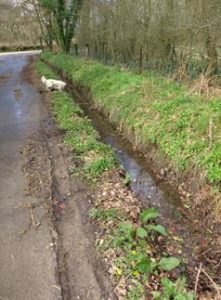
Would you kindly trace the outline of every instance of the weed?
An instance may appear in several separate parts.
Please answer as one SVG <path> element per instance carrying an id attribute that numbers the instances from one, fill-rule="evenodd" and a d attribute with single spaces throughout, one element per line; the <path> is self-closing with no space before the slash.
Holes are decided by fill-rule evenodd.
<path id="1" fill-rule="evenodd" d="M 111 219 L 118 218 L 122 220 L 125 217 L 123 211 L 115 208 L 104 209 L 92 208 L 89 212 L 89 217 L 93 218 L 94 219 Z"/>
<path id="2" fill-rule="evenodd" d="M 112 220 L 112 225 L 114 219 L 118 221 L 110 233 L 107 240 L 103 241 L 102 246 L 108 250 L 113 247 L 121 255 L 117 255 L 114 261 L 115 267 L 115 276 L 118 277 L 128 278 L 128 284 L 126 299 L 131 300 L 138 300 L 142 298 L 144 294 L 144 284 L 148 284 L 149 277 L 153 275 L 161 277 L 160 273 L 163 272 L 164 276 L 161 279 L 161 290 L 152 292 L 153 298 L 157 300 L 169 299 L 184 300 L 191 300 L 195 299 L 193 293 L 186 290 L 186 281 L 184 277 L 180 277 L 174 282 L 168 278 L 165 277 L 165 272 L 169 272 L 180 265 L 180 260 L 175 257 L 168 257 L 164 256 L 156 258 L 156 256 L 150 246 L 155 234 L 153 228 L 161 225 L 153 223 L 154 219 L 158 216 L 158 210 L 154 208 L 145 209 L 140 215 L 143 226 L 149 226 L 149 231 L 142 231 L 143 228 L 127 221 L 122 221 L 122 219 L 126 217 L 122 215 L 122 211 L 114 208 L 108 209 L 101 209 L 93 208 L 89 214 L 91 218 L 101 220 Z M 167 230 L 159 230 L 156 234 L 165 234 Z"/>
<path id="3" fill-rule="evenodd" d="M 127 299 L 135 300 L 141 298 L 144 293 L 143 285 L 147 282 L 151 274 L 160 274 L 160 272 L 169 272 L 180 265 L 181 262 L 179 258 L 167 256 L 157 257 L 153 250 L 150 246 L 153 240 L 160 234 L 167 234 L 165 228 L 159 224 L 154 223 L 154 219 L 158 216 L 158 210 L 154 208 L 149 208 L 140 213 L 140 219 L 142 226 L 138 226 L 130 222 L 119 222 L 117 226 L 113 229 L 108 238 L 108 242 L 105 243 L 108 249 L 111 247 L 121 254 L 115 258 L 115 276 L 119 277 L 123 276 L 128 278 L 130 287 L 127 293 Z M 93 216 L 100 218 L 105 218 L 108 216 L 103 212 L 93 211 Z M 175 295 L 184 295 L 190 295 L 184 291 L 186 286 L 183 282 L 183 294 L 180 289 Z M 162 295 L 167 292 L 162 282 L 162 286 L 165 291 L 155 293 L 155 298 Z M 174 285 L 174 294 L 178 283 L 174 284 L 171 280 L 171 285 Z M 194 299 L 192 298 L 173 298 L 176 299 Z M 169 300 L 170 298 L 164 298 Z M 155 299 L 161 299 L 160 297 Z"/>
<path id="4" fill-rule="evenodd" d="M 186 279 L 184 277 L 178 278 L 176 282 L 174 283 L 169 279 L 165 277 L 162 277 L 161 281 L 162 285 L 162 292 L 153 292 L 153 298 L 156 300 L 166 300 L 170 299 L 177 300 L 193 300 L 195 299 L 195 295 L 191 292 L 187 292 L 185 287 L 186 283 Z"/>
<path id="5" fill-rule="evenodd" d="M 136 280 L 134 279 L 130 286 L 128 290 L 128 293 L 127 298 L 133 300 L 137 300 L 142 299 L 142 298 L 144 294 L 144 289 L 143 285 L 138 281 L 140 280 Z"/>
<path id="6" fill-rule="evenodd" d="M 129 185 L 131 181 L 131 177 L 129 173 L 126 173 L 125 177 L 123 181 L 126 186 L 128 186 Z"/>

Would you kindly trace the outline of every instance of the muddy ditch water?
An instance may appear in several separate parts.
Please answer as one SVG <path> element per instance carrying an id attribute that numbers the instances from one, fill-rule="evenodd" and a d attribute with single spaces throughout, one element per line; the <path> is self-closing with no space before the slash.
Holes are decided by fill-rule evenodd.
<path id="1" fill-rule="evenodd" d="M 129 186 L 136 196 L 140 198 L 145 206 L 150 206 L 151 205 L 159 208 L 161 215 L 166 218 L 174 218 L 177 216 L 178 212 L 177 208 L 181 208 L 182 206 L 179 196 L 176 192 L 176 190 L 166 183 L 158 180 L 157 179 L 154 174 L 143 155 L 133 149 L 133 145 L 126 141 L 121 134 L 117 133 L 109 121 L 93 108 L 93 106 L 89 101 L 84 103 L 80 101 L 78 96 L 78 103 L 92 122 L 95 129 L 100 133 L 101 141 L 109 145 L 113 148 L 119 162 L 123 167 L 124 170 L 129 174 L 130 180 Z M 72 92 L 74 99 L 76 99 L 76 92 Z"/>
<path id="2" fill-rule="evenodd" d="M 124 171 L 129 174 L 130 180 L 129 187 L 137 198 L 139 198 L 145 208 L 151 206 L 159 208 L 161 222 L 174 234 L 178 234 L 182 250 L 188 260 L 194 262 L 194 254 L 192 250 L 197 244 L 196 233 L 193 234 L 193 230 L 190 219 L 183 215 L 184 208 L 176 188 L 172 186 L 167 182 L 162 180 L 159 180 L 143 154 L 133 149 L 133 145 L 120 134 L 115 129 L 105 117 L 93 107 L 93 103 L 86 97 L 84 91 L 82 94 L 70 85 L 68 87 L 68 92 L 72 94 L 74 101 L 76 101 L 83 110 L 85 114 L 91 121 L 94 127 L 99 133 L 101 141 L 111 146 L 113 149 L 119 162 L 123 167 Z"/>

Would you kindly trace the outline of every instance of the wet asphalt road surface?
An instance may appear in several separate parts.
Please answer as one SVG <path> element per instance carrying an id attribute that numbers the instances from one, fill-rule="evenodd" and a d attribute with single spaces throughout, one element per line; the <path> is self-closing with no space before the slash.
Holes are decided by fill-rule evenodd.
<path id="1" fill-rule="evenodd" d="M 56 282 L 56 259 L 51 246 L 51 240 L 49 224 L 47 216 L 44 207 L 38 205 L 41 200 L 29 196 L 25 196 L 25 177 L 22 171 L 23 160 L 21 150 L 28 136 L 38 130 L 41 121 L 40 106 L 40 98 L 37 90 L 23 78 L 22 74 L 24 69 L 27 65 L 30 57 L 33 53 L 26 54 L 23 53 L 19 54 L 0 55 L 0 300 L 55 300 L 61 298 L 60 290 Z M 41 225 L 37 228 L 30 226 L 31 214 L 30 203 L 35 204 L 38 208 L 34 210 L 34 217 L 36 221 L 41 220 Z"/>

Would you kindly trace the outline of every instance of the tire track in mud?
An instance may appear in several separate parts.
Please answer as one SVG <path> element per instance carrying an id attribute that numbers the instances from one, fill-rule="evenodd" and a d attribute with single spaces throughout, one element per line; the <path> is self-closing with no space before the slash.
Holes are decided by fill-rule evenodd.
<path id="1" fill-rule="evenodd" d="M 30 137 L 23 151 L 25 159 L 24 170 L 28 182 L 26 194 L 34 194 L 39 198 L 44 198 L 45 202 L 44 206 L 48 215 L 48 219 L 51 237 L 51 242 L 50 246 L 53 250 L 57 264 L 55 272 L 57 280 L 56 289 L 60 290 L 62 300 L 80 299 L 100 300 L 107 300 L 115 299 L 112 292 L 112 287 L 106 277 L 105 268 L 97 258 L 94 246 L 94 230 L 88 220 L 88 211 L 90 207 L 90 201 L 87 188 L 75 178 L 70 178 L 67 165 L 68 153 L 65 153 L 61 143 L 62 139 L 62 134 L 58 131 L 49 115 L 43 120 L 39 131 Z"/>

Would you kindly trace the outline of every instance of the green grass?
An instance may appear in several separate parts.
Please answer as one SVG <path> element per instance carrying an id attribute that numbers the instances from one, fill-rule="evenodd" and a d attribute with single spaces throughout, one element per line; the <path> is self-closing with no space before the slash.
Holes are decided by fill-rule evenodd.
<path id="1" fill-rule="evenodd" d="M 83 112 L 78 105 L 74 103 L 70 96 L 65 91 L 54 91 L 51 93 L 52 99 L 52 105 L 53 113 L 58 123 L 60 129 L 65 130 L 64 142 L 79 156 L 83 163 L 81 170 L 75 169 L 72 171 L 83 171 L 82 174 L 90 179 L 94 181 L 105 171 L 111 168 L 115 165 L 115 158 L 114 153 L 111 148 L 98 140 L 99 136 L 92 126 L 91 122 L 83 113 Z M 41 75 L 52 78 L 59 78 L 47 65 L 39 61 L 36 64 L 37 71 Z"/>
<path id="2" fill-rule="evenodd" d="M 217 184 L 221 182 L 221 97 L 214 97 L 209 100 L 202 96 L 190 94 L 188 88 L 169 79 L 148 73 L 141 75 L 135 74 L 131 72 L 121 72 L 118 67 L 112 67 L 103 65 L 95 61 L 87 60 L 81 58 L 59 54 L 54 55 L 47 52 L 42 54 L 42 58 L 64 71 L 72 81 L 80 83 L 91 88 L 93 99 L 96 104 L 110 119 L 113 123 L 122 129 L 125 133 L 133 138 L 137 146 L 147 146 L 151 144 L 156 145 L 161 153 L 166 156 L 177 170 L 182 171 L 193 169 L 193 168 L 203 175 L 209 182 Z M 210 122 L 212 122 L 212 145 L 209 139 L 209 132 Z"/>
<path id="3" fill-rule="evenodd" d="M 41 61 L 37 60 L 39 61 L 36 61 L 35 66 L 37 71 L 40 75 L 41 76 L 45 76 L 47 79 L 47 77 L 53 79 L 59 79 L 59 76 L 53 72 L 51 68 L 49 68 L 46 64 Z"/>

